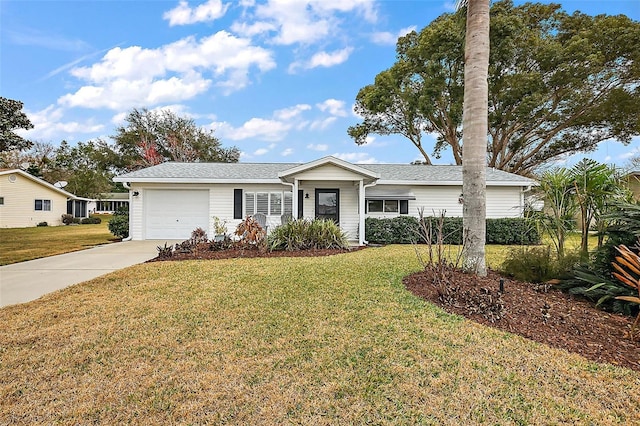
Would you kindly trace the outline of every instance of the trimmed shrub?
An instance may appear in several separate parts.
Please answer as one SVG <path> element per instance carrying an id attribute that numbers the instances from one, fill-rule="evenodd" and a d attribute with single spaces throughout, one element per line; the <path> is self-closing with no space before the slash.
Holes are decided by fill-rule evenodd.
<path id="1" fill-rule="evenodd" d="M 268 238 L 268 246 L 270 250 L 285 250 L 289 251 L 311 249 L 329 249 L 338 248 L 343 249 L 348 248 L 349 244 L 345 233 L 332 220 L 318 219 L 311 221 L 304 219 L 296 219 L 279 226 L 274 229 Z"/>
<path id="2" fill-rule="evenodd" d="M 45 221 L 39 223 L 35 226 L 40 227 L 47 227 L 48 225 L 49 224 Z"/>
<path id="3" fill-rule="evenodd" d="M 100 224 L 102 221 L 102 219 L 98 217 L 91 217 L 87 218 L 83 218 L 81 221 L 81 224 Z"/>
<path id="4" fill-rule="evenodd" d="M 73 223 L 73 219 L 74 221 L 73 215 L 69 214 L 63 214 L 62 217 L 62 223 L 65 225 L 69 225 Z"/>
<path id="5" fill-rule="evenodd" d="M 537 228 L 532 221 L 522 218 L 501 218 L 497 219 L 487 219 L 486 223 L 487 231 L 487 244 L 516 245 L 536 245 L 541 243 L 541 238 Z"/>
<path id="6" fill-rule="evenodd" d="M 120 214 L 121 215 L 115 215 L 109 220 L 108 227 L 109 231 L 115 236 L 119 238 L 127 238 L 129 235 L 129 216 Z"/>
<path id="7" fill-rule="evenodd" d="M 418 219 L 412 216 L 399 216 L 392 218 L 374 218 L 370 217 L 365 220 L 366 235 L 365 239 L 372 243 L 387 244 L 404 244 L 425 241 L 421 234 Z M 523 218 L 501 218 L 499 219 L 487 219 L 487 225 L 486 243 L 509 245 L 515 244 L 530 245 L 540 243 L 540 236 L 536 227 L 532 226 L 531 222 Z M 453 244 L 458 245 L 462 244 L 463 219 L 459 217 L 444 217 L 442 232 L 444 239 L 444 244 Z M 425 217 L 425 221 L 435 221 L 435 217 Z M 435 241 L 435 235 L 431 235 L 433 241 Z"/>

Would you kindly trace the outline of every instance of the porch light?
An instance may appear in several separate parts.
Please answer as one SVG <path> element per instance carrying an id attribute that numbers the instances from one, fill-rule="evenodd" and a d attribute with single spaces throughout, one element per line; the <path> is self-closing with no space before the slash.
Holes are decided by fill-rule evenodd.
<path id="1" fill-rule="evenodd" d="M 137 191 L 135 191 L 131 194 L 134 196 L 138 196 L 139 194 L 139 192 Z"/>
<path id="2" fill-rule="evenodd" d="M 307 199 L 309 199 L 310 198 L 309 193 L 306 193 L 304 198 Z"/>

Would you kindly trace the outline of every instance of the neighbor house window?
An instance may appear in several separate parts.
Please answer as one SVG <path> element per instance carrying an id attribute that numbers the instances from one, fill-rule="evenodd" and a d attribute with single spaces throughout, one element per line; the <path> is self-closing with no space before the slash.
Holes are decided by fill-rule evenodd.
<path id="1" fill-rule="evenodd" d="M 51 200 L 37 199 L 35 201 L 35 210 L 38 211 L 51 211 Z"/>
<path id="2" fill-rule="evenodd" d="M 4 197 L 0 197 L 0 205 L 4 205 Z"/>
<path id="3" fill-rule="evenodd" d="M 250 216 L 256 213 L 262 213 L 266 215 L 270 215 L 279 216 L 283 214 L 291 214 L 292 210 L 292 192 L 257 192 L 255 193 L 245 192 L 245 216 Z"/>
<path id="4" fill-rule="evenodd" d="M 399 200 L 395 199 L 385 200 L 379 200 L 367 200 L 366 203 L 367 213 L 393 213 L 408 214 L 408 200 Z"/>

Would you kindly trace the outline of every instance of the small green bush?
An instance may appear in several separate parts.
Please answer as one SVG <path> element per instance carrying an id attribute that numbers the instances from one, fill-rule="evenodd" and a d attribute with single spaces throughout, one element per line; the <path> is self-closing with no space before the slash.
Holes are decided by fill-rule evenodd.
<path id="1" fill-rule="evenodd" d="M 110 220 L 108 224 L 108 228 L 111 233 L 115 236 L 119 238 L 127 238 L 129 235 L 129 215 L 114 215 Z"/>
<path id="2" fill-rule="evenodd" d="M 365 220 L 365 239 L 371 243 L 388 244 L 404 244 L 416 242 L 424 242 L 424 236 L 420 234 L 418 219 L 412 216 L 400 216 L 393 218 L 374 218 L 370 217 Z M 498 219 L 487 219 L 486 243 L 508 245 L 517 244 L 528 245 L 540 243 L 540 236 L 536 227 L 532 226 L 531 222 L 523 218 L 502 218 Z M 444 239 L 444 244 L 453 244 L 458 245 L 462 244 L 463 219 L 459 217 L 445 217 L 442 231 Z M 435 221 L 434 217 L 425 217 L 425 221 Z M 435 241 L 435 235 L 432 235 L 432 241 Z"/>
<path id="3" fill-rule="evenodd" d="M 542 247 L 519 247 L 511 250 L 502 265 L 501 270 L 504 274 L 514 278 L 519 281 L 535 283 L 539 283 L 548 281 L 552 279 L 565 279 L 572 276 L 574 267 L 578 265 L 580 261 L 580 254 L 578 251 L 565 254 L 564 258 L 558 259 L 548 246 Z"/>
<path id="4" fill-rule="evenodd" d="M 311 221 L 304 219 L 297 219 L 288 222 L 275 228 L 268 237 L 268 246 L 270 250 L 284 250 L 291 251 L 295 250 L 316 249 L 348 248 L 349 244 L 345 233 L 331 220 L 318 219 Z"/>
<path id="5" fill-rule="evenodd" d="M 81 221 L 81 224 L 100 224 L 102 221 L 102 219 L 98 217 L 91 217 L 87 218 L 83 218 Z"/>
<path id="6" fill-rule="evenodd" d="M 35 226 L 40 227 L 47 227 L 48 225 L 49 224 L 45 221 L 39 223 Z"/>

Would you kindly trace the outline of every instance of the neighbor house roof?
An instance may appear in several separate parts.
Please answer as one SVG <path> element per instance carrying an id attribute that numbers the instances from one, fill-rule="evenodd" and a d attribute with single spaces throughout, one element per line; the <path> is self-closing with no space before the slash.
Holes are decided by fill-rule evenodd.
<path id="1" fill-rule="evenodd" d="M 169 162 L 124 174 L 114 178 L 115 182 L 131 182 L 186 183 L 281 183 L 279 176 L 289 176 L 296 172 L 307 169 L 304 165 L 331 164 L 347 163 L 331 156 L 309 163 L 179 163 Z M 394 164 L 359 164 L 352 167 L 370 176 L 379 176 L 378 184 L 401 185 L 462 185 L 462 166 Z M 486 179 L 489 186 L 523 186 L 536 185 L 535 180 L 499 170 L 487 168 Z"/>
<path id="2" fill-rule="evenodd" d="M 59 193 L 64 196 L 71 199 L 76 200 L 81 200 L 88 201 L 88 199 L 77 196 L 53 185 L 24 171 L 20 169 L 0 169 L 0 176 L 5 175 L 17 174 L 29 179 L 49 189 Z"/>

